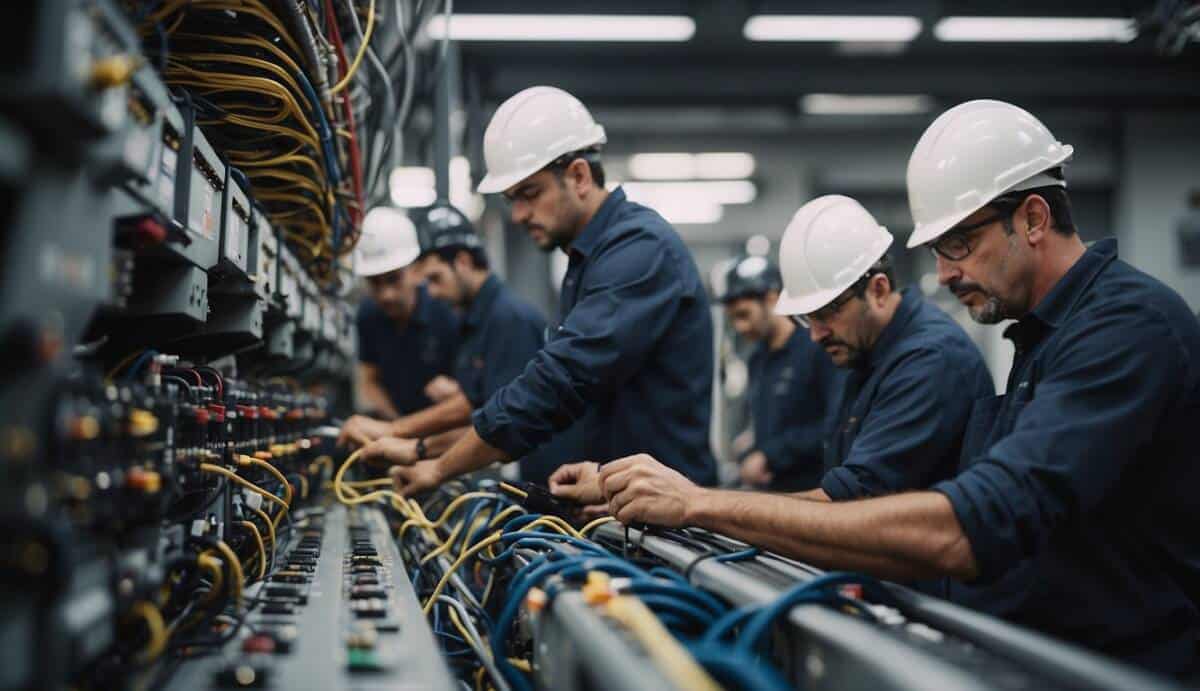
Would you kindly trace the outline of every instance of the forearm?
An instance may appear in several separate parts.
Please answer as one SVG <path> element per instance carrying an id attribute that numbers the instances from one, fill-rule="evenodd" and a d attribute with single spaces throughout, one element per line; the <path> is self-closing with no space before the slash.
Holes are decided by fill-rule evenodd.
<path id="1" fill-rule="evenodd" d="M 448 450 L 472 428 L 468 425 L 445 431 L 425 438 L 425 447 L 427 455 L 431 458 L 441 456 Z"/>
<path id="2" fill-rule="evenodd" d="M 824 568 L 861 571 L 885 578 L 905 580 L 944 576 L 970 579 L 976 575 L 976 562 L 948 499 L 936 492 L 916 492 L 860 501 L 825 503 L 794 496 L 714 490 L 707 490 L 689 508 L 688 523 L 724 534 Z"/>
<path id="3" fill-rule="evenodd" d="M 392 435 L 404 438 L 417 438 L 430 436 L 469 424 L 472 407 L 465 395 L 458 393 L 441 402 L 397 420 L 392 424 Z"/>
<path id="4" fill-rule="evenodd" d="M 485 442 L 472 427 L 468 426 L 458 440 L 438 458 L 434 461 L 437 465 L 437 473 L 441 482 L 484 468 L 494 462 L 510 460 L 506 454 Z"/>
<path id="5" fill-rule="evenodd" d="M 820 488 L 815 489 L 800 492 L 792 493 L 786 495 L 795 498 L 810 501 L 832 502 L 832 499 Z"/>

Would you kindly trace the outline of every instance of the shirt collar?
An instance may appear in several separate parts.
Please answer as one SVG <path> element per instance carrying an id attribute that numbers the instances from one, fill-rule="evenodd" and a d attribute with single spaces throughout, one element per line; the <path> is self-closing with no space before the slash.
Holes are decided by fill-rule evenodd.
<path id="1" fill-rule="evenodd" d="M 1117 258 L 1117 240 L 1107 239 L 1092 243 L 1085 252 L 1029 313 L 1005 329 L 1004 336 L 1020 346 L 1037 339 L 1046 328 L 1056 328 L 1072 314 L 1078 301 L 1083 297 L 1101 271 Z"/>
<path id="2" fill-rule="evenodd" d="M 882 331 L 879 337 L 871 349 L 866 359 L 866 368 L 873 369 L 887 356 L 889 352 L 900 340 L 901 335 L 915 314 L 921 299 L 914 286 L 910 286 L 902 291 L 902 299 L 892 318 Z"/>
<path id="3" fill-rule="evenodd" d="M 492 305 L 502 289 L 499 279 L 493 274 L 488 276 L 471 302 L 466 312 L 463 326 L 472 327 L 477 327 L 491 310 Z"/>
<path id="4" fill-rule="evenodd" d="M 571 244 L 569 248 L 569 253 L 578 253 L 586 257 L 590 255 L 605 234 L 618 207 L 626 201 L 626 195 L 620 186 L 610 192 L 593 217 Z"/>

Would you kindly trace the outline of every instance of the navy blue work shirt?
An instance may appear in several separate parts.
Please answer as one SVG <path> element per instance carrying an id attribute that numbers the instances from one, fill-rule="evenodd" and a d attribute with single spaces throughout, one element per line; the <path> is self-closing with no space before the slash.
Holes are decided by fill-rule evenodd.
<path id="1" fill-rule="evenodd" d="M 812 342 L 807 329 L 797 327 L 781 348 L 773 351 L 765 341 L 755 349 L 749 360 L 750 389 L 749 396 L 755 443 L 754 450 L 764 454 L 773 479 L 768 489 L 776 491 L 794 491 L 811 489 L 819 485 L 824 471 L 822 455 L 825 427 L 835 393 L 842 377 L 822 348 Z"/>
<path id="2" fill-rule="evenodd" d="M 424 393 L 424 386 L 437 375 L 453 376 L 454 361 L 458 332 L 458 321 L 451 309 L 439 301 L 432 299 L 421 285 L 418 289 L 415 307 L 407 323 L 400 325 L 385 313 L 369 298 L 364 299 L 359 306 L 356 317 L 359 362 L 379 368 L 379 382 L 400 414 L 406 415 L 429 406 L 433 403 Z"/>
<path id="3" fill-rule="evenodd" d="M 518 376 L 542 346 L 545 332 L 545 321 L 537 309 L 517 296 L 495 276 L 491 275 L 485 281 L 467 309 L 462 322 L 461 336 L 455 367 L 455 377 L 465 395 L 475 409 L 481 408 L 496 391 Z M 578 431 L 573 428 L 558 434 L 551 442 L 518 457 L 522 479 L 545 485 L 554 468 L 566 462 L 581 460 Z"/>
<path id="4" fill-rule="evenodd" d="M 980 397 L 995 395 L 994 385 L 980 352 L 962 328 L 940 309 L 923 298 L 915 287 L 905 288 L 897 310 L 860 366 L 849 369 L 826 451 L 826 471 L 820 486 L 833 500 L 856 499 L 930 487 L 936 482 L 954 476 L 972 403 Z"/>
<path id="5" fill-rule="evenodd" d="M 628 201 L 621 189 L 612 191 L 570 247 L 568 269 L 562 284 L 561 323 L 518 378 L 500 389 L 474 416 L 474 427 L 484 440 L 512 455 L 520 455 L 548 440 L 553 433 L 588 415 L 585 437 L 588 459 L 602 462 L 637 453 L 648 453 L 700 484 L 716 483 L 716 467 L 708 443 L 713 367 L 713 333 L 709 301 L 694 261 L 675 230 L 653 210 Z"/>
<path id="6" fill-rule="evenodd" d="M 1200 473 L 1195 436 L 1200 427 L 1200 324 L 1178 293 L 1118 259 L 1115 240 L 1095 242 L 1031 312 L 1004 331 L 1017 348 L 1006 395 L 977 403 L 964 451 L 962 473 L 933 487 L 949 499 L 972 548 L 981 576 L 971 584 L 949 583 L 951 599 L 1165 674 L 1180 676 L 1197 672 L 1197 644 L 1200 639 L 1200 533 L 1198 529 Z"/>

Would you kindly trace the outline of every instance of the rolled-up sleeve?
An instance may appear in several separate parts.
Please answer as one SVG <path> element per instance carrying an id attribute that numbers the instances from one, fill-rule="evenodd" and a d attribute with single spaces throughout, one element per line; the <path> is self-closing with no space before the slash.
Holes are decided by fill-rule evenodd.
<path id="1" fill-rule="evenodd" d="M 935 348 L 919 348 L 897 359 L 881 384 L 878 394 L 865 417 L 859 422 L 860 430 L 847 456 L 822 478 L 821 487 L 833 500 L 857 499 L 928 487 L 933 480 L 932 473 L 945 464 L 948 455 L 956 455 L 970 408 L 972 390 L 957 371 L 946 367 L 943 355 Z"/>
<path id="2" fill-rule="evenodd" d="M 1141 305 L 1107 305 L 1073 318 L 1044 358 L 1044 374 L 1030 400 L 1017 412 L 1012 430 L 958 477 L 933 486 L 950 500 L 978 563 L 981 583 L 992 581 L 1017 561 L 1034 555 L 1046 544 L 1055 528 L 1099 507 L 1135 461 L 1153 465 L 1154 458 L 1139 458 L 1140 452 L 1149 446 L 1159 418 L 1176 402 L 1190 364 L 1183 346 L 1161 316 Z"/>
<path id="3" fill-rule="evenodd" d="M 473 416 L 473 424 L 481 439 L 515 457 L 527 453 L 583 415 L 590 400 L 621 387 L 642 365 L 676 315 L 684 299 L 676 263 L 681 260 L 650 234 L 631 232 L 615 240 L 596 257 L 586 271 L 579 299 L 553 338 L 529 361 L 521 375 L 497 391 Z"/>

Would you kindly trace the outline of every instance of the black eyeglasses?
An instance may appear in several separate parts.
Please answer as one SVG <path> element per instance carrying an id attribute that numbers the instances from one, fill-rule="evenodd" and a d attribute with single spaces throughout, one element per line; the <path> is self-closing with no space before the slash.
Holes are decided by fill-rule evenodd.
<path id="1" fill-rule="evenodd" d="M 793 323 L 810 330 L 813 322 L 826 324 L 836 316 L 844 305 L 854 298 L 863 294 L 866 285 L 872 276 L 880 272 L 872 269 L 853 284 L 840 296 L 816 311 L 806 314 L 790 315 Z"/>
<path id="2" fill-rule="evenodd" d="M 997 213 L 973 224 L 957 226 L 938 238 L 925 245 L 933 255 L 952 261 L 961 261 L 970 255 L 976 247 L 972 243 L 975 231 L 998 221 L 1005 221 L 1021 204 L 1023 198 L 1019 200 L 1011 199 L 1000 199 L 994 200 L 988 205 L 997 207 Z"/>

